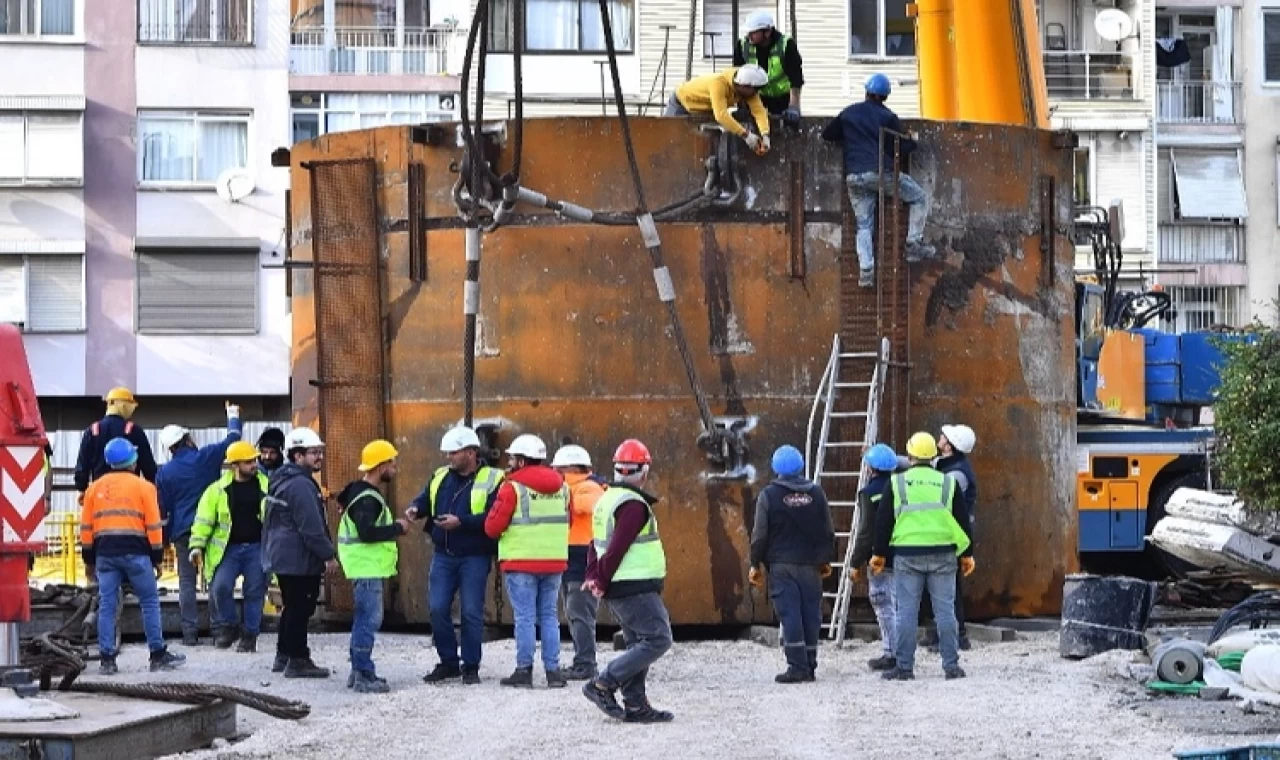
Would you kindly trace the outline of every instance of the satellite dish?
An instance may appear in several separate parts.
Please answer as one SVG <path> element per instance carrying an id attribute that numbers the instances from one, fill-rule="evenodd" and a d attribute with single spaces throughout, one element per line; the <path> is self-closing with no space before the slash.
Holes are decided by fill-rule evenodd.
<path id="1" fill-rule="evenodd" d="M 255 188 L 253 176 L 248 170 L 241 168 L 232 168 L 221 173 L 215 181 L 215 187 L 218 195 L 225 201 L 232 203 L 238 202 L 252 193 Z"/>
<path id="2" fill-rule="evenodd" d="M 1112 42 L 1118 42 L 1131 36 L 1134 29 L 1134 23 L 1132 19 L 1125 11 L 1115 8 L 1109 8 L 1100 11 L 1095 15 L 1094 24 L 1096 33 L 1105 40 Z"/>
<path id="3" fill-rule="evenodd" d="M 455 104 L 453 96 L 440 96 L 439 103 L 440 110 L 444 110 L 453 111 Z"/>

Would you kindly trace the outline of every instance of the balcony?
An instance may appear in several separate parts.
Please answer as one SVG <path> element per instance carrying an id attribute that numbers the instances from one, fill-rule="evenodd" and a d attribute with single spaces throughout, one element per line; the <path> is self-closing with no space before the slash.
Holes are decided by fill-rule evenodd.
<path id="1" fill-rule="evenodd" d="M 1057 100 L 1085 101 L 1108 100 L 1130 100 L 1136 97 L 1133 81 L 1133 66 L 1130 57 L 1124 53 L 1079 51 L 1045 51 L 1044 56 L 1044 67 L 1049 99 Z"/>
<path id="2" fill-rule="evenodd" d="M 1204 81 L 1186 82 L 1160 81 L 1158 85 L 1158 105 L 1157 116 L 1159 124 L 1223 124 L 1230 125 L 1242 123 L 1241 104 L 1241 84 L 1237 82 L 1208 82 Z"/>
<path id="3" fill-rule="evenodd" d="M 1174 223 L 1161 223 L 1158 228 L 1158 240 L 1157 255 L 1160 264 L 1191 264 L 1195 265 L 1214 264 L 1243 264 L 1245 260 L 1245 226 L 1231 222 L 1215 222 L 1191 223 L 1178 221 Z"/>
<path id="4" fill-rule="evenodd" d="M 291 33 L 290 56 L 290 74 L 303 76 L 326 75 L 407 75 L 425 76 L 446 74 L 449 70 L 450 51 L 461 33 L 452 29 L 373 27 L 341 27 L 333 30 L 330 37 L 323 28 L 296 29 Z"/>

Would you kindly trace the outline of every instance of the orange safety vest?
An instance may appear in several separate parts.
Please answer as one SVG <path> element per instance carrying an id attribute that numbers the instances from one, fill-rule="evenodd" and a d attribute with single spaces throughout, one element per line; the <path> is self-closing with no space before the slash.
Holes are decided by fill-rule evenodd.
<path id="1" fill-rule="evenodd" d="M 98 538 L 117 537 L 137 537 L 145 540 L 154 552 L 163 549 L 161 517 L 155 486 L 132 472 L 118 471 L 107 474 L 91 483 L 84 496 L 80 529 L 81 546 L 91 546 Z"/>
<path id="2" fill-rule="evenodd" d="M 571 490 L 571 499 L 569 544 L 573 546 L 586 546 L 592 543 L 592 518 L 594 506 L 604 493 L 604 487 L 594 481 L 589 479 L 589 475 L 570 473 L 565 475 L 565 479 Z"/>

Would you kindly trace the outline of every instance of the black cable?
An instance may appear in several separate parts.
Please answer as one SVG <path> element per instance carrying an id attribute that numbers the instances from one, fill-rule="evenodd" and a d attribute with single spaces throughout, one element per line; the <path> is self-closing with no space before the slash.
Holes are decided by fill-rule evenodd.
<path id="1" fill-rule="evenodd" d="M 1233 628 L 1249 623 L 1251 629 L 1262 627 L 1273 621 L 1280 622 L 1280 592 L 1262 592 L 1250 596 L 1224 613 L 1215 624 L 1206 643 L 1211 644 L 1221 638 Z"/>
<path id="2" fill-rule="evenodd" d="M 692 77 L 692 70 L 695 44 L 695 40 L 697 36 L 696 26 L 697 22 L 697 12 L 698 0 L 690 0 L 690 21 L 686 64 L 685 81 L 689 81 Z"/>
<path id="3" fill-rule="evenodd" d="M 515 0 L 514 13 L 513 74 L 514 78 L 515 116 L 513 158 L 511 170 L 504 175 L 501 181 L 502 187 L 509 187 L 518 184 L 522 163 L 524 118 L 523 105 L 523 87 L 522 62 L 525 40 L 526 14 L 526 0 Z"/>

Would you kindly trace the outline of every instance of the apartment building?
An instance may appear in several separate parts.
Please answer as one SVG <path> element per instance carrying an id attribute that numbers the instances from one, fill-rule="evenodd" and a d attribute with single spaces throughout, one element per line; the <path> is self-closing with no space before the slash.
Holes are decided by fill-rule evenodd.
<path id="1" fill-rule="evenodd" d="M 217 425 L 224 399 L 241 400 L 249 417 L 275 419 L 288 408 L 290 326 L 282 270 L 268 268 L 282 260 L 287 171 L 270 166 L 270 152 L 289 140 L 288 110 L 283 106 L 288 80 L 287 8 L 262 0 L 4 0 L 0 8 L 0 232 L 0 319 L 21 325 L 46 421 L 51 428 L 76 428 L 101 413 L 101 396 L 114 385 L 130 386 L 141 397 L 140 420 L 148 426 L 174 421 L 194 426 Z"/>

